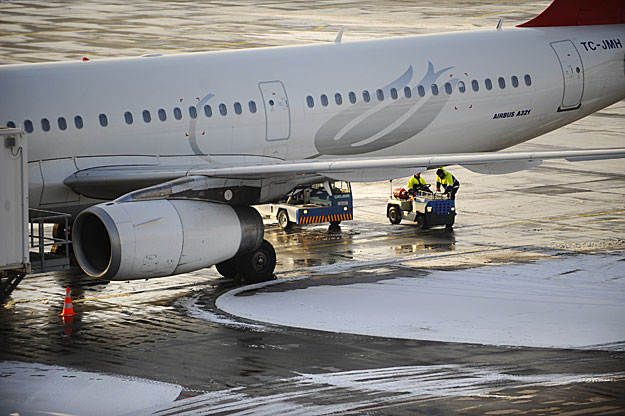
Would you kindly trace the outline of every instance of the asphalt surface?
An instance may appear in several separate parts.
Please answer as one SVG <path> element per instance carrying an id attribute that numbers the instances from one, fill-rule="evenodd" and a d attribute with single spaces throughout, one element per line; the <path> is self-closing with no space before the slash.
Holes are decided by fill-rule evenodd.
<path id="1" fill-rule="evenodd" d="M 618 346 L 611 350 L 566 350 L 402 340 L 287 328 L 242 320 L 224 314 L 214 306 L 217 297 L 237 284 L 222 278 L 211 268 L 180 276 L 144 281 L 102 283 L 89 279 L 78 270 L 27 276 L 0 313 L 0 360 L 52 364 L 91 371 L 157 380 L 184 386 L 183 394 L 167 414 L 271 413 L 267 403 L 296 403 L 329 414 L 469 414 L 604 415 L 625 413 L 625 379 L 598 380 L 584 376 L 625 372 L 625 350 Z M 390 225 L 384 214 L 390 183 L 354 184 L 355 219 L 334 230 L 324 225 L 297 228 L 287 233 L 268 220 L 265 237 L 277 248 L 277 278 L 311 275 L 297 284 L 322 281 L 333 284 L 349 281 L 375 281 L 401 273 L 419 275 L 431 269 L 450 269 L 530 261 L 561 255 L 625 250 L 625 172 L 621 161 L 571 163 L 553 160 L 533 170 L 502 176 L 482 176 L 458 167 L 450 168 L 461 182 L 455 231 L 436 229 L 421 231 L 411 224 Z M 499 16 L 514 25 L 535 15 L 545 4 L 518 2 L 321 2 L 139 2 L 0 2 L 0 64 L 103 57 L 333 41 L 340 27 L 347 27 L 342 41 L 398 35 L 495 26 Z M 448 389 L 437 393 L 407 396 L 400 391 L 386 390 L 385 398 L 364 389 L 335 386 L 321 392 L 297 376 L 357 372 L 374 377 L 377 370 L 397 367 L 433 369 L 425 375 L 392 376 L 409 382 L 429 378 L 442 385 L 456 379 L 458 386 L 476 378 L 475 370 L 504 373 L 509 377 L 496 377 L 479 390 Z M 517 147 L 521 150 L 623 146 L 625 119 L 624 101 L 581 121 Z M 67 284 L 71 287 L 77 318 L 65 326 L 59 317 Z M 562 374 L 579 375 L 582 379 L 568 384 L 524 381 L 523 377 L 555 378 Z M 195 318 L 187 306 L 190 301 L 215 317 L 210 320 Z M 201 401 L 209 392 L 223 393 L 234 389 L 242 395 Z M 324 268 L 334 265 L 334 273 L 324 274 Z M 193 412 L 183 405 L 195 403 Z"/>

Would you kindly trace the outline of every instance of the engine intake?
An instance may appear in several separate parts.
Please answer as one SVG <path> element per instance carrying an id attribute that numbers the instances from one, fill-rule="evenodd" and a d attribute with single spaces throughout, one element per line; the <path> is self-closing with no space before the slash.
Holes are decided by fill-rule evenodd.
<path id="1" fill-rule="evenodd" d="M 152 200 L 121 203 L 112 202 L 95 205 L 81 212 L 74 221 L 72 233 L 74 252 L 80 266 L 87 275 L 108 280 L 130 280 L 166 276 L 189 272 L 216 264 L 238 255 L 256 250 L 262 243 L 264 230 L 262 219 L 255 209 L 245 206 L 239 207 L 207 202 L 188 200 Z"/>

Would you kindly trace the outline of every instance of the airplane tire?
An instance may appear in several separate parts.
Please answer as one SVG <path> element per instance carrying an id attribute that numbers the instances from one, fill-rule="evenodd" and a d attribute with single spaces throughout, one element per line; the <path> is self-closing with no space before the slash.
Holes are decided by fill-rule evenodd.
<path id="1" fill-rule="evenodd" d="M 275 278 L 273 274 L 276 264 L 276 254 L 272 245 L 268 241 L 263 240 L 260 247 L 252 252 L 241 255 L 234 258 L 234 262 L 235 268 L 241 277 L 242 281 L 249 283 L 257 283 L 271 280 Z"/>
<path id="2" fill-rule="evenodd" d="M 230 259 L 225 261 L 217 264 L 215 266 L 218 272 L 223 276 L 227 278 L 234 278 L 236 275 L 236 270 L 233 257 Z"/>
<path id="3" fill-rule="evenodd" d="M 283 209 L 278 212 L 277 217 L 278 224 L 281 228 L 286 230 L 290 227 L 291 223 L 289 220 L 288 213 Z"/>
<path id="4" fill-rule="evenodd" d="M 388 211 L 388 217 L 391 224 L 398 224 L 401 222 L 402 218 L 401 213 L 399 207 L 395 206 L 391 206 Z"/>

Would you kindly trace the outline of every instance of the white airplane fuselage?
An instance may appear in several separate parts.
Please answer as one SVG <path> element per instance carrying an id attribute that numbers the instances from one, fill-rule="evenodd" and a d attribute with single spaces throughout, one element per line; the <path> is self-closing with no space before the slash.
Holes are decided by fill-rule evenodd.
<path id="1" fill-rule="evenodd" d="M 6 66 L 0 67 L 0 124 L 12 123 L 28 128 L 29 121 L 30 206 L 60 209 L 91 202 L 62 184 L 65 178 L 80 170 L 101 166 L 142 165 L 214 166 L 263 160 L 287 160 L 481 152 L 507 148 L 567 124 L 625 98 L 625 25 L 617 25 L 491 30 L 355 42 L 163 56 Z"/>

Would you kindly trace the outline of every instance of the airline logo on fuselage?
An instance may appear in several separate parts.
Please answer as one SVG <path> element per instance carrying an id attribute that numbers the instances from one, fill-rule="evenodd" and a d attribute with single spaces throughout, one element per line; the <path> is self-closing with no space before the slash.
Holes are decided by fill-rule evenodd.
<path id="1" fill-rule="evenodd" d="M 394 81 L 378 90 L 383 95 L 388 95 L 391 89 L 403 90 L 405 88 L 410 88 L 412 99 L 402 97 L 392 100 L 365 102 L 358 103 L 348 109 L 337 114 L 320 127 L 315 136 L 315 146 L 318 152 L 313 158 L 323 155 L 352 155 L 372 152 L 390 147 L 403 142 L 418 134 L 433 122 L 449 99 L 449 94 L 436 94 L 424 93 L 420 96 L 417 90 L 419 86 L 430 89 L 443 73 L 454 67 L 447 67 L 436 72 L 433 64 L 429 61 L 427 72 L 420 81 L 415 83 L 412 65 Z M 456 87 L 458 79 L 453 77 L 447 81 L 451 86 Z"/>

